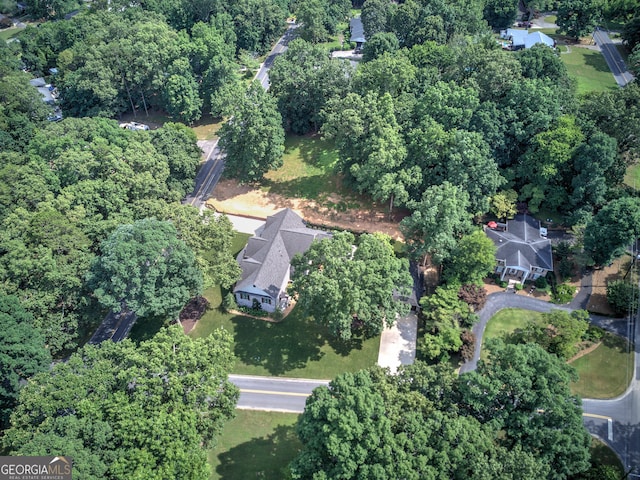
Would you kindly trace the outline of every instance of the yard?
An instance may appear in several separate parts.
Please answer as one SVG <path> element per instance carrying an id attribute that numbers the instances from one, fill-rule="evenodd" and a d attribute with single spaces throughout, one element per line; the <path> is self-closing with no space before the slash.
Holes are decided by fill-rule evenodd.
<path id="1" fill-rule="evenodd" d="M 628 350 L 628 345 L 625 339 L 607 333 L 603 338 L 601 345 L 591 352 L 575 360 L 571 364 L 577 371 L 580 376 L 579 381 L 571 385 L 572 393 L 585 398 L 611 398 L 623 393 L 630 382 L 633 368 L 633 355 Z M 540 313 L 519 309 L 503 309 L 494 315 L 487 324 L 483 338 L 481 358 L 486 360 L 488 354 L 485 347 L 487 339 L 494 338 L 501 338 L 519 328 L 523 328 L 528 320 L 540 321 L 542 317 Z"/>
<path id="2" fill-rule="evenodd" d="M 230 480 L 255 478 L 276 479 L 288 478 L 287 467 L 302 447 L 295 433 L 295 424 L 299 415 L 294 414 L 242 410 L 236 410 L 236 417 L 226 424 L 215 448 L 209 452 L 209 461 L 212 471 L 211 480 Z"/>
<path id="3" fill-rule="evenodd" d="M 617 84 L 603 56 L 599 51 L 573 45 L 571 45 L 568 50 L 561 53 L 560 57 L 566 65 L 569 75 L 577 81 L 577 85 L 578 93 L 584 93 L 592 91 L 600 91 L 613 90 L 618 88 Z"/>
<path id="4" fill-rule="evenodd" d="M 396 239 L 401 238 L 398 226 L 399 222 L 408 212 L 395 208 L 393 214 L 389 219 L 388 206 L 374 203 L 369 197 L 357 194 L 353 189 L 343 183 L 342 176 L 335 172 L 335 166 L 338 160 L 337 152 L 332 142 L 321 139 L 319 135 L 296 136 L 287 134 L 285 146 L 284 164 L 280 169 L 268 172 L 260 184 L 240 184 L 234 180 L 223 180 L 218 183 L 208 204 L 218 211 L 233 214 L 246 215 L 264 218 L 277 212 L 284 208 L 291 208 L 299 213 L 306 221 L 331 228 L 347 229 L 358 232 L 383 232 Z"/>

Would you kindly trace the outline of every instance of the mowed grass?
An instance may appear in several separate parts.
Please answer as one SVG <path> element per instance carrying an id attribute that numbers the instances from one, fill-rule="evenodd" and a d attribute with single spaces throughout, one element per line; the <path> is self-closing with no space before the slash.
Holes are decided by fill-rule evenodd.
<path id="1" fill-rule="evenodd" d="M 629 166 L 626 171 L 624 179 L 624 182 L 626 185 L 635 189 L 640 189 L 640 164 L 636 163 Z"/>
<path id="2" fill-rule="evenodd" d="M 317 200 L 340 190 L 338 180 L 334 172 L 338 159 L 338 155 L 333 142 L 322 139 L 319 135 L 303 136 L 287 135 L 285 142 L 285 150 L 283 158 L 283 166 L 279 169 L 270 171 L 266 174 L 263 183 L 264 190 L 294 198 L 303 198 Z"/>
<path id="3" fill-rule="evenodd" d="M 571 392 L 584 398 L 611 398 L 622 394 L 630 383 L 633 367 L 633 352 L 629 351 L 626 339 L 607 333 L 603 337 L 602 344 L 593 351 L 571 363 L 579 375 L 579 381 L 570 385 Z M 493 338 L 502 338 L 520 328 L 524 327 L 529 320 L 538 322 L 542 321 L 542 314 L 527 310 L 511 308 L 501 310 L 492 317 L 487 324 L 483 337 L 481 359 L 485 360 L 489 357 L 486 345 L 487 340 Z"/>
<path id="4" fill-rule="evenodd" d="M 207 291 L 206 297 L 210 300 L 212 308 L 202 317 L 190 335 L 194 338 L 207 336 L 217 328 L 222 328 L 232 333 L 234 340 L 233 348 L 237 361 L 232 373 L 238 374 L 330 379 L 344 372 L 355 371 L 372 366 L 377 361 L 380 337 L 348 342 L 337 341 L 330 336 L 328 330 L 310 318 L 303 315 L 300 309 L 296 308 L 279 324 L 243 316 L 222 313 L 214 302 L 219 302 L 220 297 Z"/>
<path id="5" fill-rule="evenodd" d="M 629 348 L 628 342 L 624 339 L 612 334 L 606 334 L 602 340 L 602 344 L 592 352 L 570 363 L 577 371 L 580 377 L 578 382 L 572 384 L 571 389 L 573 393 L 585 398 L 596 398 L 600 399 L 611 398 L 621 395 L 629 385 L 633 372 L 633 353 Z"/>
<path id="6" fill-rule="evenodd" d="M 295 414 L 241 410 L 236 410 L 236 417 L 226 424 L 215 448 L 209 452 L 208 456 L 212 471 L 210 480 L 262 479 L 280 479 L 289 477 L 287 472 L 288 466 L 300 450 L 302 446 L 295 433 L 295 425 L 299 415 Z"/>
<path id="7" fill-rule="evenodd" d="M 210 302 L 209 308 L 189 334 L 193 338 L 206 337 L 219 327 L 228 330 L 234 336 L 234 352 L 238 360 L 232 373 L 243 374 L 330 379 L 341 373 L 370 367 L 376 363 L 378 354 L 380 337 L 363 340 L 357 339 L 350 342 L 343 342 L 333 339 L 327 329 L 314 320 L 303 315 L 300 309 L 296 308 L 280 323 L 275 323 L 223 312 L 220 307 L 224 295 L 219 286 L 205 290 L 204 295 Z M 232 248 L 234 255 L 241 251 L 250 235 L 237 233 L 234 238 Z"/>
<path id="8" fill-rule="evenodd" d="M 604 58 L 600 52 L 574 46 L 570 46 L 570 53 L 562 53 L 560 57 L 566 65 L 569 75 L 577 80 L 577 85 L 578 93 L 585 93 L 593 91 L 604 91 L 617 89 L 618 87 L 613 75 Z"/>
<path id="9" fill-rule="evenodd" d="M 529 320 L 538 321 L 542 318 L 540 313 L 527 310 L 511 308 L 501 310 L 494 315 L 487 323 L 483 337 L 481 352 L 481 359 L 486 360 L 488 357 L 488 351 L 486 347 L 487 340 L 494 338 L 499 338 L 504 339 L 505 335 L 512 334 L 516 329 L 523 328 Z"/>
<path id="10" fill-rule="evenodd" d="M 11 27 L 1 30 L 0 31 L 0 39 L 5 41 L 5 42 L 12 38 L 16 35 L 21 31 L 24 29 L 16 27 Z"/>

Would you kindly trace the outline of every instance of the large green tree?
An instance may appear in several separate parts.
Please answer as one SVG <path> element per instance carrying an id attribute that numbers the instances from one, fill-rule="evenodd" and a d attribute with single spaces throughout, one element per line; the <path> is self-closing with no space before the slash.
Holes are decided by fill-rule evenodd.
<path id="1" fill-rule="evenodd" d="M 254 82 L 245 93 L 238 98 L 230 110 L 230 117 L 220 130 L 220 147 L 226 155 L 225 164 L 225 175 L 232 177 L 245 182 L 260 180 L 268 170 L 279 168 L 283 164 L 282 156 L 284 152 L 284 131 L 282 125 L 282 118 L 277 109 L 275 99 L 268 94 L 258 83 Z"/>
<path id="2" fill-rule="evenodd" d="M 124 479 L 138 478 L 153 479 L 180 478 L 207 479 L 211 475 L 207 463 L 207 450 L 213 447 L 225 421 L 233 416 L 239 390 L 226 379 L 233 363 L 232 340 L 229 334 L 219 330 L 203 339 L 193 340 L 186 336 L 178 324 L 162 330 L 151 339 L 136 345 L 128 340 L 118 343 L 106 342 L 99 346 L 87 345 L 67 361 L 56 364 L 50 371 L 34 376 L 21 392 L 19 403 L 12 416 L 12 425 L 3 438 L 4 447 L 14 455 L 56 455 L 62 450 L 74 458 L 74 475 L 91 479 Z"/>
<path id="3" fill-rule="evenodd" d="M 565 33 L 576 39 L 592 33 L 602 16 L 602 3 L 596 0 L 564 0 L 559 3 L 556 22 L 561 33 Z"/>
<path id="4" fill-rule="evenodd" d="M 298 305 L 320 323 L 327 325 L 333 335 L 344 340 L 349 340 L 354 335 L 364 334 L 365 338 L 379 334 L 386 325 L 392 325 L 397 315 L 407 313 L 409 306 L 398 299 L 409 294 L 412 284 L 406 259 L 396 259 L 389 237 L 381 234 L 362 234 L 354 248 L 355 238 L 350 232 L 338 232 L 331 238 L 314 242 L 308 251 L 292 260 L 293 272 L 291 289 L 298 297 Z"/>
<path id="5" fill-rule="evenodd" d="M 337 103 L 347 94 L 349 87 L 352 70 L 348 62 L 329 58 L 322 46 L 315 46 L 302 40 L 296 39 L 289 44 L 287 51 L 278 57 L 269 73 L 270 85 L 270 91 L 278 100 L 278 109 L 282 115 L 286 129 L 298 134 L 302 134 L 318 130 L 322 124 L 322 112 L 328 101 L 335 98 Z"/>
<path id="6" fill-rule="evenodd" d="M 625 197 L 610 202 L 601 209 L 586 226 L 584 240 L 584 251 L 592 258 L 596 265 L 602 266 L 607 264 L 624 253 L 629 246 L 640 236 L 640 199 Z"/>
<path id="7" fill-rule="evenodd" d="M 400 226 L 413 255 L 426 261 L 430 258 L 435 264 L 440 264 L 450 256 L 460 238 L 471 230 L 471 215 L 468 210 L 469 206 L 468 194 L 459 187 L 445 181 L 442 185 L 435 185 L 428 188 L 424 191 L 421 201 L 410 204 L 413 211 L 412 215 L 403 219 Z"/>
<path id="8" fill-rule="evenodd" d="M 533 454 L 550 467 L 549 473 L 541 478 L 556 479 L 565 479 L 589 469 L 589 447 L 591 439 L 583 424 L 580 399 L 570 393 L 569 384 L 577 379 L 576 371 L 563 361 L 534 344 L 510 345 L 496 340 L 488 346 L 490 351 L 488 360 L 479 362 L 477 370 L 460 376 L 459 383 L 461 398 L 459 405 L 462 412 L 466 412 L 500 433 L 498 442 L 508 449 L 519 447 Z"/>
<path id="9" fill-rule="evenodd" d="M 103 306 L 117 312 L 129 310 L 141 317 L 150 315 L 175 318 L 187 301 L 202 292 L 202 274 L 197 265 L 193 251 L 179 238 L 176 229 L 171 223 L 150 219 L 143 219 L 132 224 L 119 226 L 101 245 L 101 256 L 94 261 L 87 280 L 95 295 Z"/>
<path id="10" fill-rule="evenodd" d="M 18 394 L 24 382 L 37 373 L 47 371 L 51 362 L 51 357 L 49 351 L 45 346 L 45 339 L 39 331 L 33 326 L 33 317 L 21 306 L 18 297 L 0 294 L 0 369 L 3 373 L 0 383 L 0 428 L 7 428 L 10 414 L 17 404 Z"/>
<path id="11" fill-rule="evenodd" d="M 482 285 L 483 280 L 489 273 L 493 271 L 496 263 L 496 247 L 492 240 L 480 229 L 476 229 L 467 235 L 463 236 L 459 241 L 445 265 L 444 272 L 448 282 L 452 282 L 460 284 L 476 283 Z"/>

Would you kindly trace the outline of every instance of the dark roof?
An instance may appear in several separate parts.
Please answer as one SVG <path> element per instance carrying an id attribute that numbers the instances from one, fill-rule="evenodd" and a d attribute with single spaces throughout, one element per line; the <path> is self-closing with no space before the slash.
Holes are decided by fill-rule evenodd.
<path id="1" fill-rule="evenodd" d="M 355 17 L 350 20 L 350 29 L 351 33 L 350 42 L 362 43 L 366 42 L 363 25 L 360 17 Z"/>
<path id="2" fill-rule="evenodd" d="M 551 243 L 547 238 L 540 236 L 540 222 L 532 217 L 525 214 L 518 214 L 514 219 L 507 222 L 507 227 L 505 231 L 486 229 L 487 235 L 493 240 L 497 247 L 496 258 L 504 261 L 506 267 L 519 267 L 528 270 L 532 267 L 538 267 L 553 271 L 553 264 Z"/>
<path id="3" fill-rule="evenodd" d="M 314 240 L 331 237 L 329 233 L 319 230 L 315 230 L 307 227 L 301 217 L 292 210 L 288 208 L 266 219 L 265 225 L 256 230 L 256 234 L 248 240 L 246 247 L 240 253 L 237 260 L 242 270 L 242 275 L 233 292 L 246 290 L 255 287 L 268 293 L 272 298 L 277 299 L 280 293 L 280 289 L 289 270 L 291 260 L 295 254 L 305 252 Z"/>

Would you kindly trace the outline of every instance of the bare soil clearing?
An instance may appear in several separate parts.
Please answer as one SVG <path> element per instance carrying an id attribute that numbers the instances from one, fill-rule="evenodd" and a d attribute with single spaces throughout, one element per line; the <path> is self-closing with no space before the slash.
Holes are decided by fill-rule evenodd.
<path id="1" fill-rule="evenodd" d="M 312 200 L 296 198 L 287 198 L 281 195 L 263 191 L 256 185 L 240 185 L 237 181 L 228 179 L 219 181 L 207 205 L 219 212 L 262 218 L 272 215 L 285 208 L 291 208 L 303 217 L 307 221 L 313 224 L 341 229 L 346 229 L 356 232 L 379 232 L 387 234 L 398 241 L 403 239 L 399 226 L 400 220 L 406 216 L 405 212 L 395 211 L 390 220 L 385 206 L 376 206 L 374 210 L 364 209 L 349 209 L 345 211 L 340 211 L 321 205 L 317 202 Z M 332 201 L 337 204 L 341 201 L 338 194 L 332 194 Z"/>
<path id="2" fill-rule="evenodd" d="M 617 259 L 609 266 L 593 271 L 592 278 L 592 291 L 587 308 L 589 311 L 600 314 L 614 316 L 615 313 L 608 303 L 606 297 L 606 283 L 623 278 L 629 266 L 631 260 L 630 256 L 626 255 Z"/>

